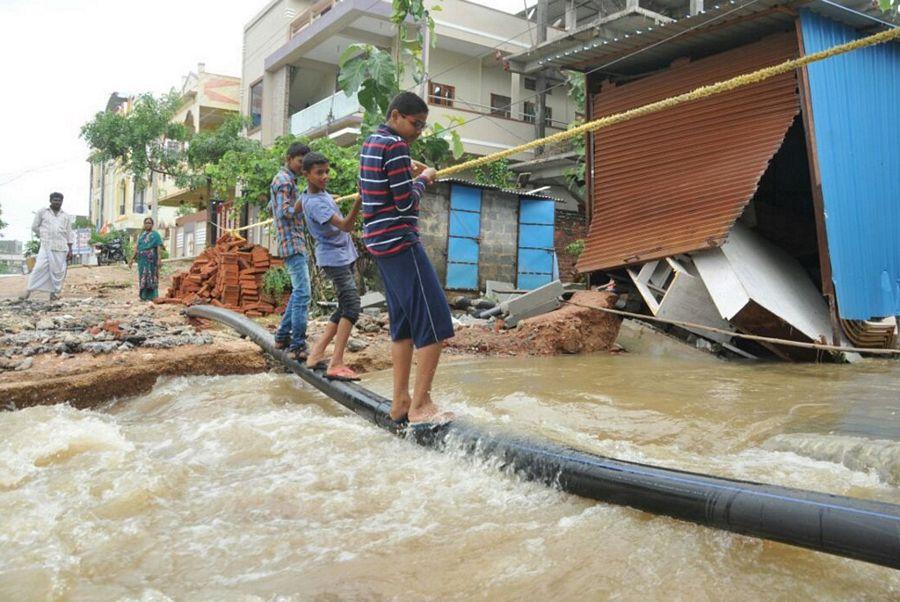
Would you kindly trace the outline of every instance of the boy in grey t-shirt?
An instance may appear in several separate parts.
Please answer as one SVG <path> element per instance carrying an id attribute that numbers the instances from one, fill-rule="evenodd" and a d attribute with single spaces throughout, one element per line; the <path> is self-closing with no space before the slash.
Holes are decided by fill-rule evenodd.
<path id="1" fill-rule="evenodd" d="M 360 300 L 353 272 L 353 265 L 358 256 L 351 234 L 362 202 L 358 198 L 345 218 L 333 198 L 326 190 L 330 175 L 329 159 L 319 153 L 311 152 L 303 159 L 303 171 L 308 183 L 308 189 L 301 195 L 302 207 L 308 230 L 316 242 L 316 261 L 333 283 L 338 299 L 338 307 L 331 317 L 323 336 L 318 339 L 309 354 L 306 366 L 314 369 L 324 367 L 325 351 L 330 342 L 334 339 L 334 351 L 326 370 L 326 377 L 336 380 L 358 380 L 358 376 L 344 363 L 343 355 L 352 329 L 360 314 Z"/>

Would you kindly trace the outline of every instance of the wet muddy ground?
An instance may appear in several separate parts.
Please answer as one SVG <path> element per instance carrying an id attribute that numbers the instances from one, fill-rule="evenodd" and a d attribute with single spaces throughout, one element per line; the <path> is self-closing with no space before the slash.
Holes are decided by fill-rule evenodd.
<path id="1" fill-rule="evenodd" d="M 181 305 L 159 305 L 138 301 L 135 272 L 124 266 L 70 268 L 61 300 L 50 302 L 45 294 L 37 294 L 29 302 L 16 299 L 28 282 L 25 277 L 0 278 L 0 407 L 7 409 L 67 402 L 83 408 L 149 391 L 155 379 L 162 376 L 244 374 L 265 371 L 272 366 L 254 344 L 240 339 L 230 330 L 211 322 L 185 319 Z M 583 308 L 565 307 L 556 312 L 525 321 L 515 330 L 500 330 L 492 323 L 457 323 L 456 336 L 447 343 L 447 361 L 478 356 L 557 355 L 613 349 L 620 322 L 613 316 Z M 388 316 L 382 309 L 360 317 L 349 342 L 346 363 L 360 374 L 389 368 L 391 361 Z M 312 307 L 308 330 L 311 341 L 325 329 L 329 309 Z M 608 306 L 615 298 L 605 293 L 578 292 L 584 304 Z M 159 290 L 165 290 L 173 274 L 184 267 L 177 262 L 164 265 Z M 274 315 L 256 320 L 273 331 L 281 317 Z"/>

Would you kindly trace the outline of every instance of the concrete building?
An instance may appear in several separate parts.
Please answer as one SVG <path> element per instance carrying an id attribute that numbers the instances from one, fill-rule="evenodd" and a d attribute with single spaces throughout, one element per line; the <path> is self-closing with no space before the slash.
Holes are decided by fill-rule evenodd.
<path id="1" fill-rule="evenodd" d="M 139 231 L 145 218 L 154 214 L 154 205 L 157 205 L 157 227 L 166 234 L 166 239 L 172 239 L 179 207 L 183 204 L 196 209 L 204 207 L 208 196 L 205 190 L 186 190 L 177 188 L 172 179 L 157 175 L 155 195 L 159 197 L 158 204 L 154 195 L 154 187 L 151 182 L 138 183 L 118 165 L 111 163 L 91 163 L 90 221 L 99 230 L 112 228 Z M 240 80 L 234 77 L 208 73 L 201 62 L 196 71 L 186 75 L 182 88 L 182 102 L 173 120 L 186 126 L 194 133 L 216 129 L 229 115 L 237 115 L 239 108 Z M 132 109 L 134 98 L 112 93 L 105 110 L 127 112 Z"/>
<path id="2" fill-rule="evenodd" d="M 392 4 L 385 0 L 273 0 L 244 27 L 241 112 L 252 120 L 248 135 L 266 145 L 286 134 L 311 137 L 328 136 L 340 144 L 353 144 L 358 139 L 363 112 L 357 99 L 337 90 L 338 60 L 349 44 L 366 43 L 396 52 L 396 28 L 391 22 Z M 426 82 L 416 85 L 408 73 L 400 86 L 418 93 L 430 103 L 429 121 L 447 125 L 461 120 L 458 130 L 466 153 L 478 156 L 504 150 L 536 138 L 535 78 L 510 73 L 505 58 L 530 48 L 539 41 L 534 37 L 534 23 L 523 15 L 513 15 L 463 0 L 446 0 L 440 12 L 434 12 L 436 45 L 424 55 Z M 462 243 L 449 244 L 451 219 L 450 188 L 464 186 L 459 182 L 438 185 L 433 208 L 431 198 L 422 222 L 429 249 L 448 288 L 471 288 L 481 286 L 497 262 L 505 264 L 507 281 L 517 282 L 517 238 L 520 203 L 515 193 L 506 191 L 505 211 L 495 211 L 494 192 L 485 192 L 485 212 L 476 216 L 486 241 L 475 264 L 469 263 L 465 276 L 460 272 L 468 260 L 464 259 L 448 276 L 447 266 Z M 577 108 L 561 85 L 548 93 L 543 129 L 548 134 L 563 130 L 576 116 Z M 549 194 L 561 199 L 565 214 L 578 216 L 578 201 L 565 190 L 561 166 Z M 272 243 L 270 233 L 261 228 L 245 233 L 252 240 L 264 245 Z M 512 246 L 497 256 L 495 247 L 502 233 Z M 259 220 L 258 208 L 251 207 L 242 221 L 252 223 Z M 548 34 L 553 40 L 566 33 L 563 27 L 547 27 Z M 534 160 L 534 152 L 525 153 L 512 158 L 519 162 Z M 563 83 L 563 77 L 557 71 L 548 85 Z M 527 186 L 537 187 L 533 179 Z"/>
<path id="3" fill-rule="evenodd" d="M 299 0 L 274 0 L 246 25 L 244 34 L 242 114 L 249 116 L 254 124 L 248 134 L 266 144 L 285 134 L 332 137 L 340 143 L 356 141 L 362 114 L 358 100 L 337 91 L 337 60 L 350 43 L 367 43 L 395 51 L 395 27 L 390 21 L 391 3 L 384 0 L 321 0 L 315 3 Z M 463 0 L 448 0 L 442 3 L 442 11 L 434 13 L 437 44 L 423 59 L 430 82 L 417 86 L 408 75 L 402 86 L 426 96 L 431 108 L 430 121 L 448 124 L 451 117 L 470 122 L 458 128 L 467 153 L 482 155 L 511 147 L 534 138 L 533 79 L 506 71 L 505 57 L 532 47 L 534 24 L 522 16 L 512 15 Z M 560 130 L 575 118 L 576 109 L 563 88 L 557 88 L 548 96 L 546 120 L 548 134 Z M 531 152 L 518 157 L 519 161 L 531 159 Z M 562 30 L 552 28 L 554 37 L 563 34 Z"/>
<path id="4" fill-rule="evenodd" d="M 182 104 L 173 118 L 174 122 L 184 124 L 192 134 L 215 131 L 227 118 L 240 114 L 240 78 L 210 73 L 205 70 L 205 65 L 200 63 L 196 72 L 191 72 L 186 76 L 182 89 Z M 160 207 L 179 207 L 186 204 L 198 210 L 206 209 L 210 193 L 205 188 L 197 189 L 184 189 L 176 187 L 171 179 L 164 178 L 160 184 Z"/>

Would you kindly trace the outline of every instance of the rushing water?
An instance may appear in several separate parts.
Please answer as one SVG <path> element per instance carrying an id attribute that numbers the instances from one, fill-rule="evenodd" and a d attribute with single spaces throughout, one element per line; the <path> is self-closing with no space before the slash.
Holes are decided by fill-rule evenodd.
<path id="1" fill-rule="evenodd" d="M 809 598 L 898 599 L 900 572 L 569 496 L 498 472 L 490 463 L 426 450 L 382 432 L 289 375 L 269 374 L 254 376 L 174 379 L 160 382 L 152 393 L 95 411 L 78 411 L 60 405 L 0 414 L 0 600 L 114 600 L 469 599 L 786 599 Z M 868 363 L 862 366 L 747 365 L 713 361 L 695 362 L 627 355 L 445 363 L 440 370 L 434 396 L 458 412 L 607 455 L 685 469 L 900 503 L 900 363 Z M 384 394 L 390 388 L 389 373 L 367 376 L 366 384 Z"/>

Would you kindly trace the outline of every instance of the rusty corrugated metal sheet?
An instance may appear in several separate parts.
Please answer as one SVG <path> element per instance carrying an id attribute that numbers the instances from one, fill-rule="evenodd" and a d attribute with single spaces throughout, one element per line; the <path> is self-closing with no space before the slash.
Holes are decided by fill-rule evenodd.
<path id="1" fill-rule="evenodd" d="M 754 193 L 760 179 L 800 108 L 795 74 L 791 73 L 757 84 L 620 124 L 597 132 L 594 139 L 593 213 L 588 238 L 577 267 L 582 272 L 623 266 L 720 245 Z M 592 100 L 592 118 L 613 114 L 796 57 L 799 51 L 795 34 L 772 35 L 759 42 L 687 64 L 678 65 L 638 81 L 601 90 Z"/>

